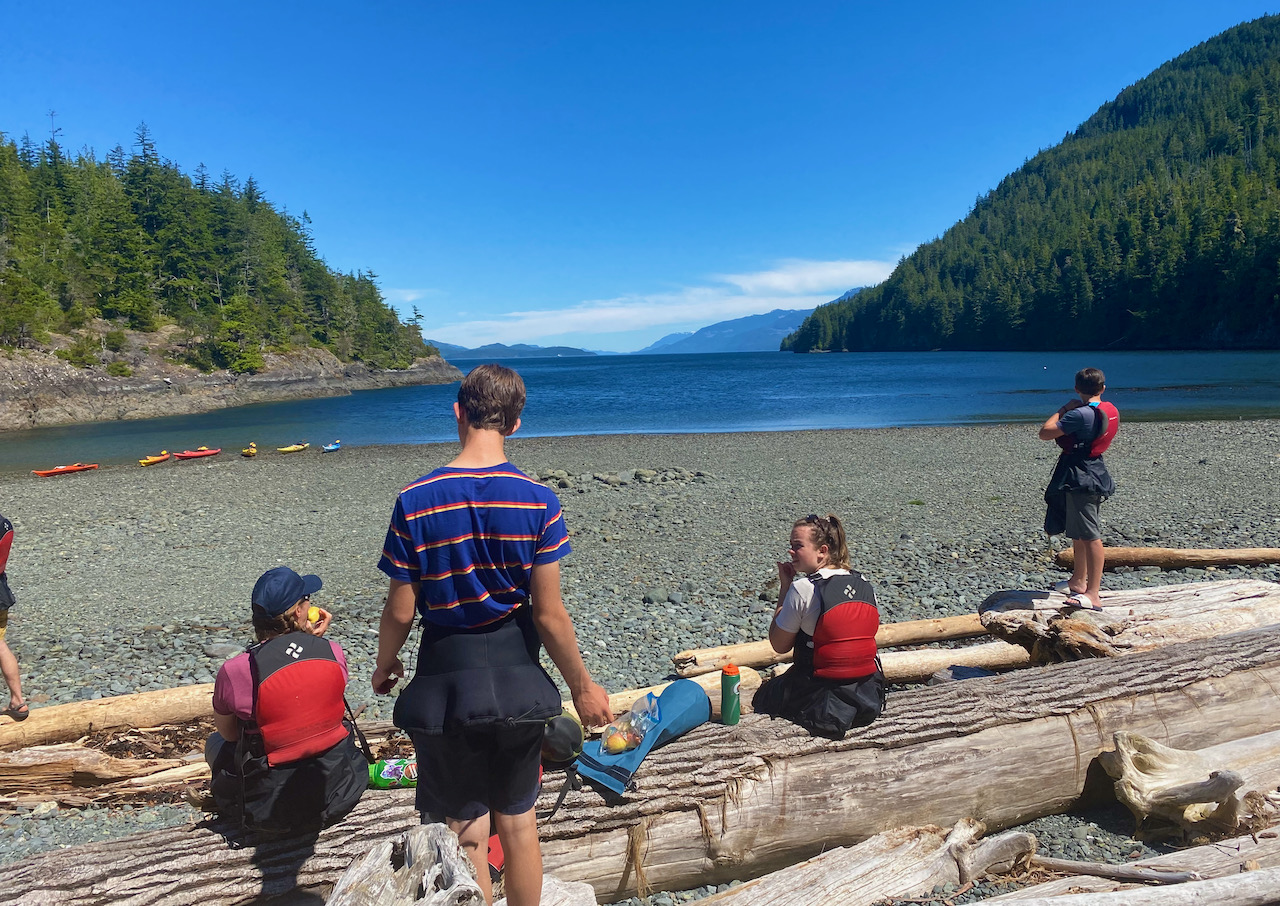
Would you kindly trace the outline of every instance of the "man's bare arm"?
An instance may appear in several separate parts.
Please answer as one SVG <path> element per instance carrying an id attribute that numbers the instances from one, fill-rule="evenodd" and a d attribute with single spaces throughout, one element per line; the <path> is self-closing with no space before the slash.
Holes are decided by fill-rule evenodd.
<path id="1" fill-rule="evenodd" d="M 568 686 L 581 722 L 587 727 L 602 726 L 609 723 L 613 718 L 607 694 L 603 688 L 593 681 L 581 657 L 572 620 L 565 607 L 561 595 L 559 562 L 533 566 L 530 589 L 533 619 L 543 644 Z"/>
<path id="2" fill-rule="evenodd" d="M 374 691 L 378 694 L 388 694 L 405 671 L 399 657 L 399 653 L 411 631 L 416 610 L 417 587 L 413 584 L 392 579 L 380 623 L 376 666 L 371 680 Z"/>

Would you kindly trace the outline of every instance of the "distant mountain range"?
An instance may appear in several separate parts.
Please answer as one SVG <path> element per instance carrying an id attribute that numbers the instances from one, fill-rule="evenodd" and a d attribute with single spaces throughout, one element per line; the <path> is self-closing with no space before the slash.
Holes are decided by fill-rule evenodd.
<path id="1" fill-rule="evenodd" d="M 798 328 L 810 314 L 812 310 L 784 310 L 778 309 L 765 314 L 756 315 L 715 323 L 692 333 L 671 333 L 635 354 L 666 354 L 777 351 L 783 339 Z"/>
<path id="2" fill-rule="evenodd" d="M 506 358 L 556 357 L 567 356 L 593 356 L 597 353 L 575 347 L 559 346 L 547 347 L 525 344 L 506 345 L 502 344 L 490 344 L 479 347 L 470 348 L 428 339 L 426 343 L 436 347 L 445 359 L 489 358 L 493 359 Z"/>

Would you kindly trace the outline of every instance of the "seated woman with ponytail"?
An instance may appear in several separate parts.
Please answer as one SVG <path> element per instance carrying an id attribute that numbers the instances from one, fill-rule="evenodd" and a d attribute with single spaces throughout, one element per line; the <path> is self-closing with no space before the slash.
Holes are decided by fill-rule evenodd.
<path id="1" fill-rule="evenodd" d="M 239 822 L 245 830 L 282 834 L 312 833 L 341 819 L 355 806 L 368 783 L 368 765 L 354 743 L 352 726 L 344 720 L 345 693 L 348 671 L 342 647 L 321 637 L 332 619 L 328 611 L 312 606 L 310 598 L 323 584 L 317 575 L 301 576 L 283 565 L 267 571 L 253 587 L 252 616 L 257 643 L 221 665 L 212 695 L 216 732 L 205 749 L 212 771 L 212 796 L 220 814 Z"/>
<path id="2" fill-rule="evenodd" d="M 793 665 L 784 673 L 764 683 L 753 698 L 754 711 L 791 719 L 816 735 L 839 739 L 851 728 L 870 724 L 884 708 L 885 686 L 874 643 L 880 620 L 874 592 L 866 577 L 851 571 L 844 527 L 834 513 L 824 516 L 810 515 L 795 522 L 790 537 L 790 561 L 777 563 L 780 581 L 779 603 L 769 629 L 769 640 L 774 650 L 781 654 L 794 649 Z"/>

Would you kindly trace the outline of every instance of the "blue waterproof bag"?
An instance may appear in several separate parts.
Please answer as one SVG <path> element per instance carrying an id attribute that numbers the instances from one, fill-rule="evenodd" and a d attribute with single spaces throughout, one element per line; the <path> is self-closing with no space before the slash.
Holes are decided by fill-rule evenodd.
<path id="1" fill-rule="evenodd" d="M 659 696 L 660 719 L 645 734 L 640 744 L 634 749 L 616 754 L 602 752 L 600 740 L 591 740 L 584 745 L 578 763 L 578 771 L 586 780 L 620 795 L 630 786 L 633 775 L 650 750 L 675 739 L 709 720 L 711 715 L 711 704 L 707 694 L 696 682 L 688 679 L 680 679 L 671 683 Z"/>

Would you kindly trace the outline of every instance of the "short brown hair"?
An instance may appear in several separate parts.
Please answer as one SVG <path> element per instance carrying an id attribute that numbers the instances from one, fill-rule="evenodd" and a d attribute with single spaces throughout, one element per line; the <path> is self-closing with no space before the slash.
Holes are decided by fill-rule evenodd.
<path id="1" fill-rule="evenodd" d="M 519 374 L 513 370 L 497 364 L 484 364 L 472 369 L 462 381 L 457 397 L 457 401 L 471 428 L 497 430 L 505 436 L 514 430 L 526 400 L 525 386 Z"/>
<path id="2" fill-rule="evenodd" d="M 1079 371 L 1075 377 L 1075 389 L 1079 392 L 1088 394 L 1092 396 L 1100 394 L 1105 389 L 1105 377 L 1103 372 L 1096 368 L 1086 368 Z"/>

